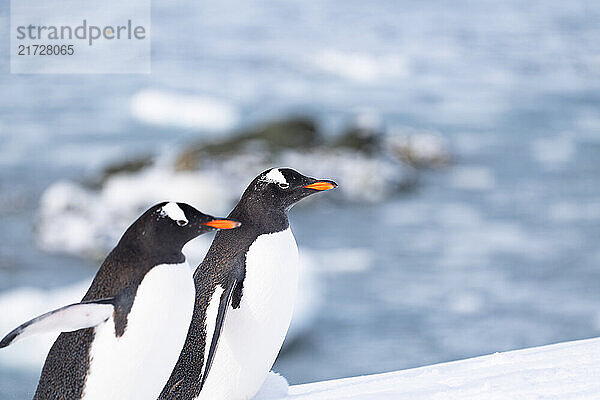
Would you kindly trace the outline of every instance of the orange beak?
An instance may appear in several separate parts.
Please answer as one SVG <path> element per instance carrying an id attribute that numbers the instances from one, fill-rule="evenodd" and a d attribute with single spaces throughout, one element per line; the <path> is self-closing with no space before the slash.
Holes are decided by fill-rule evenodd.
<path id="1" fill-rule="evenodd" d="M 304 186 L 304 188 L 317 190 L 320 191 L 328 190 L 333 189 L 337 187 L 337 184 L 331 182 L 323 181 L 318 181 L 314 183 L 309 185 Z"/>
<path id="2" fill-rule="evenodd" d="M 238 227 L 242 224 L 240 223 L 241 222 L 224 219 L 217 219 L 210 221 L 203 224 L 217 229 L 233 229 Z"/>

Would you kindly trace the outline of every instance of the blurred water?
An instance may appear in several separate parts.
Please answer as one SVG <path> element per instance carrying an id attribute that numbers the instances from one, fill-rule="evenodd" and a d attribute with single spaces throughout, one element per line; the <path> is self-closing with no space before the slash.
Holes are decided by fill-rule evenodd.
<path id="1" fill-rule="evenodd" d="M 43 189 L 57 179 L 90 175 L 109 160 L 172 147 L 203 133 L 198 131 L 145 125 L 131 117 L 129 101 L 138 91 L 150 88 L 211 96 L 232 104 L 243 124 L 300 110 L 318 115 L 331 130 L 344 123 L 355 110 L 369 108 L 379 113 L 390 130 L 399 125 L 437 129 L 448 136 L 457 157 L 456 165 L 448 170 L 423 173 L 419 190 L 381 205 L 338 208 L 328 206 L 294 210 L 293 224 L 300 244 L 320 249 L 357 248 L 368 256 L 357 270 L 325 273 L 327 301 L 310 333 L 280 358 L 276 367 L 293 383 L 403 368 L 509 349 L 599 335 L 600 329 L 600 180 L 600 5 L 586 1 L 457 1 L 453 2 L 265 1 L 154 3 L 152 75 L 24 76 L 8 75 L 8 4 L 0 4 L 0 69 L 0 193 L 0 290 L 25 285 L 52 287 L 77 281 L 95 271 L 91 262 L 36 251 L 34 238 L 36 205 Z M 0 371 L 0 398 L 21 398 L 32 391 L 36 371 Z M 336 264 L 352 263 L 339 253 Z"/>

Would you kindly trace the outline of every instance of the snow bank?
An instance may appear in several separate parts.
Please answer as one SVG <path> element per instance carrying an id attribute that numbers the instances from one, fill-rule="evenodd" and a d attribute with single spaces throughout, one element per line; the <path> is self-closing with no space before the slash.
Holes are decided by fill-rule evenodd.
<path id="1" fill-rule="evenodd" d="M 273 400 L 285 397 L 288 393 L 288 383 L 286 379 L 282 376 L 275 372 L 271 371 L 267 376 L 260 390 L 255 396 L 252 400 Z"/>
<path id="2" fill-rule="evenodd" d="M 299 385 L 291 386 L 287 397 L 278 397 L 282 399 L 308 399 L 312 400 L 325 399 L 381 400 L 390 399 L 398 400 L 407 399 L 478 399 L 494 400 L 517 399 L 595 399 L 600 397 L 600 338 L 596 338 L 507 352 L 401 371 Z"/>

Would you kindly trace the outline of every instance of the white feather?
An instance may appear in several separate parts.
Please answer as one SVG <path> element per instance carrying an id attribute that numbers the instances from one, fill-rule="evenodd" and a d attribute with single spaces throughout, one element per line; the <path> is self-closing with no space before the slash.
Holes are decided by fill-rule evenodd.
<path id="1" fill-rule="evenodd" d="M 26 325 L 14 338 L 11 342 L 11 345 L 20 340 L 32 335 L 51 332 L 70 332 L 84 328 L 93 327 L 106 321 L 112 315 L 114 308 L 112 304 L 83 303 L 79 303 L 60 308 L 37 317 L 21 326 Z"/>
<path id="2" fill-rule="evenodd" d="M 178 203 L 170 202 L 162 207 L 161 212 L 161 216 L 167 216 L 175 221 L 185 221 L 187 224 L 188 220 L 184 212 L 179 206 Z"/>
<path id="3" fill-rule="evenodd" d="M 224 290 L 221 286 L 216 286 L 207 309 L 206 314 L 206 322 L 205 326 L 206 330 L 206 338 L 205 347 L 203 350 L 205 357 L 204 363 L 203 363 L 200 376 L 202 376 L 203 372 L 206 367 L 206 363 L 212 340 L 216 324 L 220 302 L 220 298 Z"/>
<path id="4" fill-rule="evenodd" d="M 273 168 L 266 174 L 265 175 L 265 179 L 270 182 L 276 183 L 287 184 L 287 181 L 281 172 L 278 168 Z"/>

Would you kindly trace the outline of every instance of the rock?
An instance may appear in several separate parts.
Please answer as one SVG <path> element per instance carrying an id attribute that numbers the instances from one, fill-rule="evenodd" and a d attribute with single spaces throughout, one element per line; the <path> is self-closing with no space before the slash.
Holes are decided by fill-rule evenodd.
<path id="1" fill-rule="evenodd" d="M 442 135 L 436 132 L 428 131 L 420 131 L 409 129 L 404 129 L 400 131 L 394 132 L 386 138 L 384 146 L 386 150 L 390 155 L 418 168 L 437 167 L 445 165 L 451 162 L 451 155 L 447 141 Z"/>
<path id="2" fill-rule="evenodd" d="M 351 126 L 340 135 L 331 145 L 331 147 L 352 149 L 358 151 L 368 154 L 374 154 L 381 149 L 382 143 L 382 134 L 381 132 L 358 126 Z"/>
<path id="3" fill-rule="evenodd" d="M 97 187 L 101 186 L 110 178 L 115 175 L 123 173 L 133 173 L 138 172 L 150 166 L 154 163 L 155 157 L 151 155 L 145 155 L 137 158 L 128 159 L 110 164 L 104 167 L 97 181 L 98 182 L 89 182 L 91 186 Z"/>
<path id="4" fill-rule="evenodd" d="M 210 143 L 203 142 L 189 147 L 178 156 L 175 163 L 175 168 L 179 171 L 196 169 L 205 158 L 221 158 L 239 154 L 245 151 L 279 152 L 286 149 L 309 148 L 322 143 L 315 120 L 308 117 L 291 117 L 286 119 L 264 124 L 241 131 L 228 138 Z"/>

